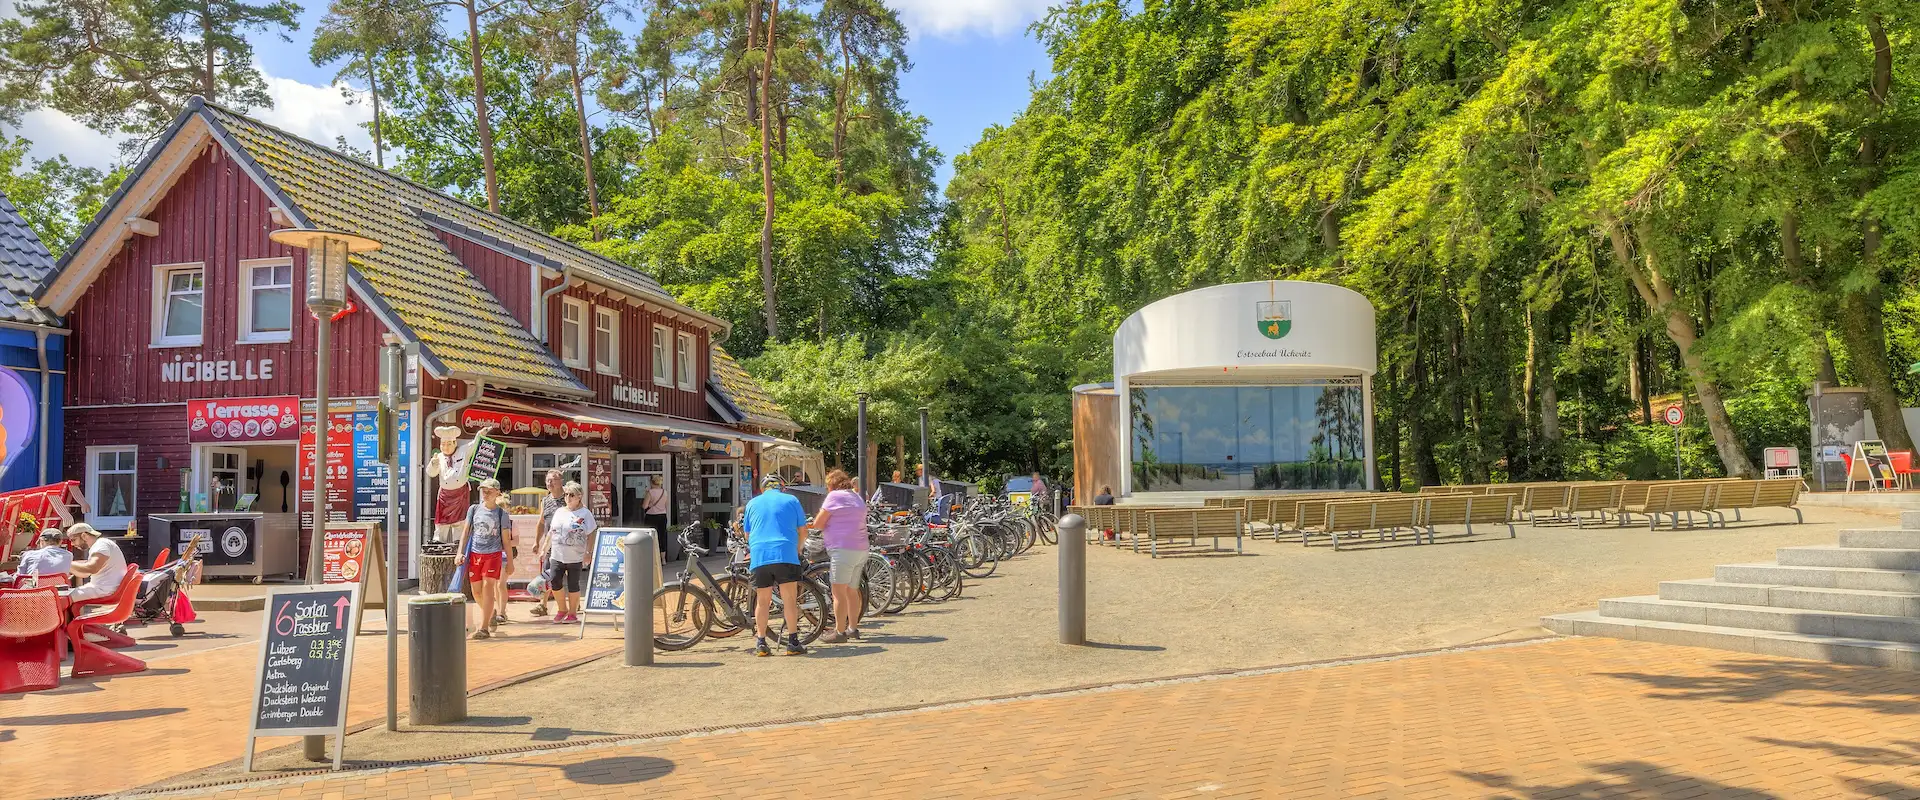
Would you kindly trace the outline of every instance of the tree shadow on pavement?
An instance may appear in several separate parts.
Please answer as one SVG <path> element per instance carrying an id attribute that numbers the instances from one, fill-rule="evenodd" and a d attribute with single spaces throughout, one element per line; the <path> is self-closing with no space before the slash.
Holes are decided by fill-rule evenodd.
<path id="1" fill-rule="evenodd" d="M 1122 644 L 1091 641 L 1086 641 L 1085 646 L 1090 648 L 1142 652 L 1161 652 L 1165 650 L 1164 646 L 1137 644 Z"/>
<path id="2" fill-rule="evenodd" d="M 634 784 L 656 779 L 670 774 L 676 767 L 675 763 L 667 759 L 645 756 L 617 756 L 590 760 L 575 764 L 563 765 L 508 761 L 496 762 L 503 765 L 553 769 L 559 769 L 567 780 L 580 784 L 603 786 Z"/>
<path id="3" fill-rule="evenodd" d="M 136 709 L 44 715 L 25 717 L 0 718 L 0 726 L 53 726 L 71 724 L 92 724 L 130 721 L 181 713 L 187 709 L 178 707 L 160 707 L 158 708 Z"/>
<path id="4" fill-rule="evenodd" d="M 1856 745 L 1827 741 L 1795 741 L 1761 737 L 1750 737 L 1753 741 L 1774 746 L 1808 750 L 1820 750 L 1859 765 L 1898 767 L 1920 767 L 1920 742 L 1908 741 L 1891 741 L 1892 747 Z"/>
<path id="5" fill-rule="evenodd" d="M 839 645 L 815 646 L 809 649 L 807 656 L 817 658 L 850 658 L 887 652 L 886 648 L 875 645 L 853 645 L 841 644 Z"/>
<path id="6" fill-rule="evenodd" d="M 1719 662 L 1713 666 L 1723 674 L 1703 675 L 1680 675 L 1601 671 L 1599 675 L 1638 682 L 1654 690 L 1646 695 L 1655 699 L 1736 702 L 1772 701 L 1791 693 L 1807 693 L 1811 696 L 1782 702 L 1788 706 L 1852 708 L 1893 715 L 1920 715 L 1920 694 L 1913 691 L 1912 673 L 1869 667 L 1795 660 L 1757 659 Z"/>
<path id="7" fill-rule="evenodd" d="M 1710 779 L 1673 772 L 1661 766 L 1641 761 L 1627 761 L 1593 765 L 1587 768 L 1601 774 L 1568 783 L 1525 784 L 1502 772 L 1458 772 L 1454 773 L 1491 789 L 1486 797 L 1498 800 L 1541 800 L 1569 798 L 1629 797 L 1650 800 L 1693 798 L 1749 798 L 1753 800 L 1780 800 L 1779 795 L 1725 784 Z"/>

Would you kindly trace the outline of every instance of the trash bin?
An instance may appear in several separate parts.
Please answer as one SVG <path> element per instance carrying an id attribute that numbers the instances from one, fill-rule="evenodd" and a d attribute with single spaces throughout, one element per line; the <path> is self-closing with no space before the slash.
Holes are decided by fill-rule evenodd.
<path id="1" fill-rule="evenodd" d="M 465 626 L 465 598 L 456 592 L 416 596 L 408 601 L 409 639 L 409 718 L 414 725 L 442 724 L 461 721 L 467 718 L 467 682 Z"/>

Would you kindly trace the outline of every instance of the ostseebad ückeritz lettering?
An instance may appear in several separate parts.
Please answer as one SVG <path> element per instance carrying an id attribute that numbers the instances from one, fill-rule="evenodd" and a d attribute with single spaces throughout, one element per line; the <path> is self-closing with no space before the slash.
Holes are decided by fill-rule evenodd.
<path id="1" fill-rule="evenodd" d="M 1237 352 L 1236 358 L 1246 359 L 1259 358 L 1312 358 L 1311 351 L 1287 349 L 1264 349 L 1262 350 L 1242 350 Z"/>

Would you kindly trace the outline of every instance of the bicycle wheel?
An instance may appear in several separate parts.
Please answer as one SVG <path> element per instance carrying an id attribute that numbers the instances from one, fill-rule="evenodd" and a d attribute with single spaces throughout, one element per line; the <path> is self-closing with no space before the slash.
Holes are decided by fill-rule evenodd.
<path id="1" fill-rule="evenodd" d="M 796 583 L 800 608 L 797 616 L 799 641 L 803 644 L 810 644 L 818 638 L 824 629 L 829 605 L 826 592 L 815 582 L 804 579 Z M 779 641 L 785 641 L 787 633 L 784 611 L 784 601 L 778 589 L 773 594 L 773 601 L 769 616 L 769 632 L 775 634 Z"/>
<path id="2" fill-rule="evenodd" d="M 893 567 L 886 557 L 878 553 L 869 553 L 863 573 L 862 586 L 864 606 L 863 617 L 880 613 L 880 609 L 891 597 L 896 576 Z"/>
<path id="3" fill-rule="evenodd" d="M 698 587 L 681 584 L 666 585 L 655 592 L 653 598 L 654 643 L 657 648 L 668 651 L 684 650 L 696 644 L 707 635 L 712 622 L 713 611 L 710 596 Z"/>
<path id="4" fill-rule="evenodd" d="M 952 553 L 944 549 L 935 548 L 929 552 L 929 590 L 926 599 L 932 602 L 942 602 L 958 596 L 962 579 L 956 559 Z"/>
<path id="5" fill-rule="evenodd" d="M 983 579 L 993 574 L 997 568 L 997 558 L 995 554 L 995 546 L 980 534 L 966 534 L 955 540 L 955 549 L 960 559 L 961 567 L 966 576 L 977 579 Z"/>
<path id="6" fill-rule="evenodd" d="M 1046 545 L 1058 545 L 1057 521 L 1052 514 L 1043 512 L 1037 519 L 1040 539 Z"/>
<path id="7" fill-rule="evenodd" d="M 725 603 L 730 601 L 733 606 L 742 610 L 746 619 L 750 622 L 754 600 L 754 593 L 749 580 L 733 575 L 723 575 L 716 578 L 716 583 L 721 591 Z M 708 635 L 714 638 L 727 638 L 739 633 L 746 628 L 733 623 L 724 609 L 718 608 L 717 603 L 711 614 L 712 619 Z"/>
<path id="8" fill-rule="evenodd" d="M 890 559 L 895 571 L 893 591 L 888 602 L 881 610 L 884 614 L 896 614 L 904 611 L 918 593 L 922 578 L 922 572 L 915 556 L 910 553 L 904 553 Z"/>

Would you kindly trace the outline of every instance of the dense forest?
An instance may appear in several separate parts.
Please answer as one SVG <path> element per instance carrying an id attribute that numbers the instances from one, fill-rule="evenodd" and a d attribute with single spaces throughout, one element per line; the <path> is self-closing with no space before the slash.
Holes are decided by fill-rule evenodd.
<path id="1" fill-rule="evenodd" d="M 908 32 L 882 0 L 333 0 L 311 53 L 368 101 L 373 151 L 355 154 L 639 267 L 692 304 L 737 325 L 728 343 L 807 428 L 802 438 L 851 464 L 855 391 L 869 391 L 882 472 L 893 470 L 897 435 L 914 451 L 915 407 L 932 408 L 935 462 L 946 474 L 991 480 L 1033 468 L 1064 475 L 1070 462 L 1069 386 L 1109 378 L 1112 329 L 1141 304 L 1200 285 L 1280 277 L 1335 282 L 1363 291 L 1378 307 L 1382 361 L 1376 395 L 1379 472 L 1390 486 L 1481 480 L 1672 475 L 1675 445 L 1652 411 L 1675 400 L 1689 407 L 1680 453 L 1688 474 L 1753 474 L 1763 446 L 1806 443 L 1806 391 L 1814 383 L 1863 386 L 1890 447 L 1912 447 L 1898 410 L 1920 387 L 1906 366 L 1920 357 L 1916 253 L 1920 253 L 1920 17 L 1895 0 L 1067 0 L 1032 27 L 1053 60 L 1024 112 L 953 157 L 954 179 L 939 188 L 926 123 L 899 96 Z M 0 122 L 44 105 L 139 141 L 194 93 L 241 110 L 266 103 L 248 39 L 287 31 L 296 15 L 292 4 L 15 0 L 16 18 L 0 22 Z M 12 138 L 0 144 L 3 187 L 58 250 L 117 178 L 57 161 L 32 162 Z"/>

